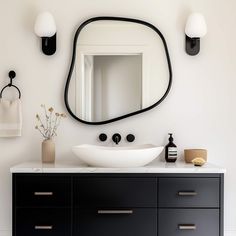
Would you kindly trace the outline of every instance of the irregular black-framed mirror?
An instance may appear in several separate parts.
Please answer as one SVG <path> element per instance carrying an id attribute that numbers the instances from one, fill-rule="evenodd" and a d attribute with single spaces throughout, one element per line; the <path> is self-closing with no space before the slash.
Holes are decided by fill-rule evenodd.
<path id="1" fill-rule="evenodd" d="M 68 76 L 66 83 L 64 96 L 66 108 L 73 118 L 79 121 L 87 124 L 96 125 L 104 124 L 116 121 L 152 109 L 161 103 L 166 97 L 170 90 L 172 79 L 172 72 L 170 59 L 167 45 L 164 37 L 160 31 L 150 23 L 135 19 L 115 17 L 96 17 L 88 20 L 81 24 L 76 32 L 73 45 L 73 54 Z"/>

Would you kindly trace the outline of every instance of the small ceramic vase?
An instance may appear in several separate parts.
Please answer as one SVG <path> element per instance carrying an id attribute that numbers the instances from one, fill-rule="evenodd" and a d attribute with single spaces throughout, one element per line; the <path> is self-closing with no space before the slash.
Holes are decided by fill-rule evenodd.
<path id="1" fill-rule="evenodd" d="M 55 163 L 55 144 L 52 139 L 47 139 L 42 142 L 42 163 Z"/>

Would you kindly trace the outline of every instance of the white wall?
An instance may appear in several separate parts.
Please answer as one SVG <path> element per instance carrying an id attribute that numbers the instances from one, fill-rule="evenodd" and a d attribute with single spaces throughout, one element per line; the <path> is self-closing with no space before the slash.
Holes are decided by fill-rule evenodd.
<path id="1" fill-rule="evenodd" d="M 69 117 L 61 126 L 59 136 L 56 140 L 57 146 L 57 158 L 73 158 L 70 149 L 72 145 L 83 143 L 97 143 L 97 137 L 100 132 L 106 132 L 109 136 L 117 131 L 124 135 L 132 131 L 137 137 L 137 143 L 153 143 L 159 145 L 167 143 L 167 133 L 172 131 L 181 154 L 184 148 L 201 147 L 207 148 L 209 152 L 209 161 L 225 166 L 228 170 L 225 180 L 225 225 L 226 235 L 236 236 L 236 189 L 235 185 L 236 171 L 235 163 L 236 109 L 235 103 L 236 99 L 235 89 L 236 85 L 235 75 L 236 69 L 236 31 L 235 27 L 236 17 L 235 11 L 236 7 L 236 0 L 140 0 L 126 0 L 122 4 L 121 0 L 73 0 L 67 1 L 49 0 L 1 0 L 0 9 L 0 86 L 8 82 L 6 76 L 7 72 L 11 67 L 17 71 L 17 84 L 22 88 L 22 95 L 24 122 L 23 137 L 14 139 L 0 139 L 0 235 L 10 236 L 11 224 L 11 176 L 8 169 L 14 164 L 28 160 L 39 160 L 41 138 L 34 129 L 35 113 L 40 109 L 39 104 L 44 103 L 55 106 L 59 111 L 64 111 L 63 91 L 70 61 L 73 35 L 78 25 L 84 20 L 92 16 L 107 15 L 133 17 L 148 21 L 156 25 L 166 37 L 172 61 L 174 77 L 171 93 L 159 107 L 149 112 L 111 124 L 102 126 L 88 126 L 78 123 Z M 46 57 L 40 51 L 40 43 L 32 31 L 35 17 L 40 10 L 49 10 L 54 14 L 58 28 L 58 51 L 53 57 Z M 202 41 L 200 56 L 192 57 L 184 53 L 184 36 L 183 32 L 186 18 L 191 11 L 200 11 L 205 15 L 209 29 L 207 36 Z"/>

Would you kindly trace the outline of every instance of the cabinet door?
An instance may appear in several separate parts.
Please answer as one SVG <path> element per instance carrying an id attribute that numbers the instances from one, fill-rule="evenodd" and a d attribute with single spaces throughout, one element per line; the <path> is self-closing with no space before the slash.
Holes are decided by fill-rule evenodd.
<path id="1" fill-rule="evenodd" d="M 117 208 L 122 207 L 157 207 L 157 178 L 138 178 L 128 177 L 130 178 L 122 177 L 80 177 L 74 179 L 74 206 L 87 209 L 87 208 L 91 208 L 108 207 L 106 208 L 115 207 Z"/>
<path id="2" fill-rule="evenodd" d="M 137 236 L 157 236 L 157 209 L 146 209 L 120 209 L 117 211 L 113 209 L 111 210 L 99 210 L 90 210 L 79 209 L 75 212 L 75 216 L 73 224 L 74 228 L 74 236 Z"/>
<path id="3" fill-rule="evenodd" d="M 158 236 L 219 236 L 219 210 L 215 209 L 159 209 L 158 218 Z"/>
<path id="4" fill-rule="evenodd" d="M 159 207 L 195 207 L 218 208 L 219 206 L 220 189 L 219 188 L 220 185 L 219 178 L 159 178 Z"/>
<path id="5" fill-rule="evenodd" d="M 15 236 L 67 236 L 71 235 L 71 224 L 70 209 L 62 208 L 58 209 L 52 208 L 19 208 L 16 209 L 15 232 Z"/>
<path id="6" fill-rule="evenodd" d="M 18 207 L 41 207 L 39 206 L 46 207 L 55 207 L 70 206 L 71 202 L 71 178 L 64 176 L 49 176 L 35 175 L 33 176 L 21 175 L 15 177 L 15 193 L 16 205 Z"/>

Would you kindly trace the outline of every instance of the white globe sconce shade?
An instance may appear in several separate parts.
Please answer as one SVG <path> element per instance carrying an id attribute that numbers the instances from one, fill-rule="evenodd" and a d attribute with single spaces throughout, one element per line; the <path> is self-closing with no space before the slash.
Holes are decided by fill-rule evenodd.
<path id="1" fill-rule="evenodd" d="M 55 22 L 53 17 L 51 13 L 47 12 L 42 12 L 37 16 L 34 28 L 35 34 L 42 39 L 42 50 L 44 54 L 49 55 L 53 55 L 56 51 L 56 33 L 57 31 Z"/>
<path id="2" fill-rule="evenodd" d="M 193 13 L 188 17 L 185 29 L 186 39 L 186 50 L 187 54 L 192 55 L 197 55 L 200 51 L 200 38 L 204 37 L 207 33 L 207 26 L 203 15 L 199 13 Z"/>

